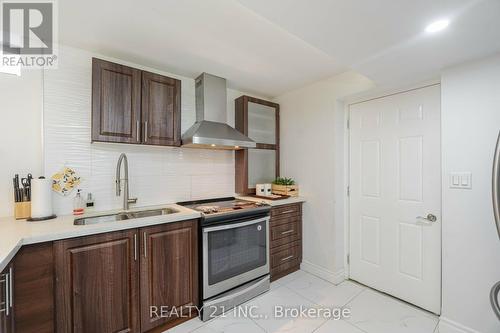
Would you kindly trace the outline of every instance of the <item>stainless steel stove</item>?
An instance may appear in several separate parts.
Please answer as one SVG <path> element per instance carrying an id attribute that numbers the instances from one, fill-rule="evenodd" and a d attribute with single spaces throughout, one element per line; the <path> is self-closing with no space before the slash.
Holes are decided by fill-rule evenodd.
<path id="1" fill-rule="evenodd" d="M 247 200 L 237 199 L 233 197 L 226 197 L 224 198 L 211 199 L 194 201 L 180 202 L 178 204 L 197 211 L 201 212 L 203 216 L 202 221 L 202 225 L 218 223 L 224 223 L 230 220 L 252 216 L 269 214 L 271 207 L 264 203 L 251 201 Z"/>
<path id="2" fill-rule="evenodd" d="M 203 305 L 200 318 L 205 321 L 250 299 L 268 290 L 270 286 L 269 273 L 269 219 L 270 205 L 230 197 L 209 200 L 205 200 L 177 203 L 184 206 L 202 212 L 201 230 L 202 268 L 202 293 Z"/>

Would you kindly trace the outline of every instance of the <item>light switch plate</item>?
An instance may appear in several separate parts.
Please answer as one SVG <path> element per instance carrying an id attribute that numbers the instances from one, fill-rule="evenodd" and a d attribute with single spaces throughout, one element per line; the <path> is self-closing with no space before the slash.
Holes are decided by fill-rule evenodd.
<path id="1" fill-rule="evenodd" d="M 472 187 L 472 173 L 470 172 L 454 172 L 450 174 L 449 188 L 462 189 L 471 189 Z"/>

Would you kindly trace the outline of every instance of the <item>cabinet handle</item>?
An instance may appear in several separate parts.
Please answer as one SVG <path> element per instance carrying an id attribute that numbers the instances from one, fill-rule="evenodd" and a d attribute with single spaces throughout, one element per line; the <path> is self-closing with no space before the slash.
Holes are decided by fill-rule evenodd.
<path id="1" fill-rule="evenodd" d="M 279 213 L 281 214 L 283 214 L 292 213 L 296 211 L 294 210 L 288 210 L 283 212 Z"/>
<path id="2" fill-rule="evenodd" d="M 290 230 L 282 232 L 281 234 L 283 235 L 288 234 L 294 232 L 293 228 L 292 230 L 291 228 Z"/>
<path id="3" fill-rule="evenodd" d="M 144 126 L 144 142 L 147 142 L 148 138 L 148 121 L 145 121 Z"/>
<path id="4" fill-rule="evenodd" d="M 0 308 L 0 313 L 1 313 L 5 312 L 8 316 L 9 312 L 8 295 L 9 288 L 8 290 L 8 283 L 7 278 L 8 280 L 7 274 L 3 274 L 2 277 L 2 279 L 0 279 L 0 283 L 2 283 L 4 284 L 5 296 L 5 301 L 1 301 L 0 299 L 0 305 L 5 305 L 5 307 L 4 308 Z"/>
<path id="5" fill-rule="evenodd" d="M 9 305 L 11 309 L 13 306 L 13 270 L 12 265 L 9 269 Z"/>
<path id="6" fill-rule="evenodd" d="M 5 306 L 5 310 L 6 316 L 9 316 L 10 312 L 10 294 L 9 277 L 9 273 L 7 273 L 4 275 L 5 283 L 5 301 L 4 303 L 6 307 Z"/>
<path id="7" fill-rule="evenodd" d="M 147 235 L 145 231 L 143 234 L 143 242 L 144 246 L 143 244 L 144 250 L 143 248 L 144 252 L 144 257 L 147 258 Z"/>
<path id="8" fill-rule="evenodd" d="M 134 259 L 136 262 L 137 258 L 137 234 L 134 234 Z"/>
<path id="9" fill-rule="evenodd" d="M 6 308 L 6 316 L 9 316 L 10 312 L 10 297 L 11 299 L 10 292 L 10 285 L 9 283 L 10 279 L 10 275 L 8 272 L 5 276 L 6 284 L 5 283 L 6 301 L 5 300 Z"/>
<path id="10" fill-rule="evenodd" d="M 140 121 L 136 121 L 136 141 L 139 142 L 140 142 Z"/>
<path id="11" fill-rule="evenodd" d="M 295 257 L 293 256 L 295 255 L 292 255 L 281 259 L 281 262 L 287 261 Z"/>

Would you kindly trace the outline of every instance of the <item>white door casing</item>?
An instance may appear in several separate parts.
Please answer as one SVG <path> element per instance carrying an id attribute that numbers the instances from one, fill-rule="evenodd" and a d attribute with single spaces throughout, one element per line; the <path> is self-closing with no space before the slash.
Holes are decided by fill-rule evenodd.
<path id="1" fill-rule="evenodd" d="M 434 85 L 398 94 L 350 105 L 350 233 L 350 278 L 435 313 L 439 315 L 441 307 L 441 166 L 440 85 Z M 427 217 L 428 213 L 435 215 L 437 219 L 434 223 L 418 217 Z"/>

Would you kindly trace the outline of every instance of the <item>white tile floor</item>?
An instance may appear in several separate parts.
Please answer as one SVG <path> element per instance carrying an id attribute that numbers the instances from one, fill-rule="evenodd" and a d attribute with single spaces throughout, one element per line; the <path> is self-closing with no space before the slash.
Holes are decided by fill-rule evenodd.
<path id="1" fill-rule="evenodd" d="M 224 317 L 220 317 L 204 323 L 197 318 L 191 320 L 167 331 L 169 333 L 213 333 L 217 332 L 232 333 L 282 332 L 299 333 L 415 333 L 435 333 L 439 317 L 388 296 L 350 281 L 346 281 L 338 285 L 334 285 L 328 282 L 303 271 L 298 271 L 272 283 L 270 291 L 246 303 L 248 307 L 255 306 L 257 316 L 250 318 L 242 316 L 238 316 L 232 311 Z M 340 320 L 321 318 L 274 318 L 273 314 L 275 305 L 293 308 L 299 306 L 319 308 L 329 307 L 346 308 L 351 310 L 351 317 Z"/>

